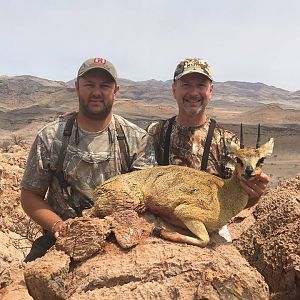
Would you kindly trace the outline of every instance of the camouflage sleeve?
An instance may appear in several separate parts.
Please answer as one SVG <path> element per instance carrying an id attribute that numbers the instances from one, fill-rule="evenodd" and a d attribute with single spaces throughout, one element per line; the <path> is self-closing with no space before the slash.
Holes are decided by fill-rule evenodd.
<path id="1" fill-rule="evenodd" d="M 219 138 L 217 145 L 218 143 L 218 151 L 219 155 L 218 162 L 219 175 L 223 178 L 227 178 L 231 177 L 234 170 L 234 157 L 231 156 L 228 152 L 225 141 L 227 140 L 231 140 L 239 144 L 239 141 L 236 135 L 232 132 L 228 130 L 222 128 L 218 128 Z"/>
<path id="2" fill-rule="evenodd" d="M 49 184 L 49 168 L 48 168 L 50 161 L 50 157 L 49 152 L 46 147 L 39 135 L 38 135 L 32 145 L 29 153 L 23 177 L 21 183 L 21 187 L 30 190 L 38 192 L 42 194 L 46 192 Z"/>
<path id="3" fill-rule="evenodd" d="M 118 118 L 123 127 L 125 135 L 126 135 L 126 139 L 128 146 L 130 158 L 131 163 L 129 167 L 130 170 L 137 170 L 152 167 L 157 165 L 155 158 L 154 146 L 152 137 L 143 129 L 132 123 L 122 118 Z"/>
<path id="4" fill-rule="evenodd" d="M 155 153 L 155 157 L 158 164 L 161 164 L 163 160 L 163 149 L 161 143 L 161 137 L 162 135 L 165 136 L 163 129 L 165 132 L 165 128 L 164 126 L 165 122 L 163 121 L 159 121 L 161 122 L 154 122 L 149 125 L 147 129 L 148 134 L 149 134 L 153 141 L 153 145 Z"/>
<path id="5" fill-rule="evenodd" d="M 159 122 L 153 122 L 148 125 L 147 129 L 146 129 L 149 135 L 153 138 L 153 142 L 156 142 L 157 144 L 157 135 L 159 124 Z"/>
<path id="6" fill-rule="evenodd" d="M 145 169 L 146 168 L 152 167 L 157 165 L 155 157 L 155 154 L 153 144 L 153 139 L 146 132 L 141 138 L 138 144 L 139 144 L 136 153 L 133 157 L 133 161 L 131 165 L 131 170 Z"/>

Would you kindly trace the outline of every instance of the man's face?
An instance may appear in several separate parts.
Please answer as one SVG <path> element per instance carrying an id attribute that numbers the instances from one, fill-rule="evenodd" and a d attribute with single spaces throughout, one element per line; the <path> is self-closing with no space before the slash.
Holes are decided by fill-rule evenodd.
<path id="1" fill-rule="evenodd" d="M 173 91 L 173 95 L 177 102 L 179 110 L 179 114 L 182 114 L 186 116 L 192 116 L 197 115 L 204 112 L 207 105 L 211 98 L 212 94 L 212 90 L 213 86 L 210 80 L 205 76 L 201 74 L 197 73 L 192 73 L 185 75 L 176 81 L 175 81 L 172 87 Z"/>
<path id="2" fill-rule="evenodd" d="M 87 117 L 96 120 L 102 120 L 106 118 L 111 112 L 113 104 L 116 94 L 119 89 L 115 82 L 112 78 L 106 71 L 97 69 L 92 69 L 84 74 L 83 76 L 79 77 L 76 83 L 76 87 L 77 93 L 79 100 L 79 110 Z"/>

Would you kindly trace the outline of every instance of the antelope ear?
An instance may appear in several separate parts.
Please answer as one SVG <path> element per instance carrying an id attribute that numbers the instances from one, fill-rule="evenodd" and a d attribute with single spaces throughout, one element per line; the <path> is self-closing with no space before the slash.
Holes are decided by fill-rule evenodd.
<path id="1" fill-rule="evenodd" d="M 225 145 L 229 154 L 235 154 L 240 148 L 241 147 L 230 139 L 226 139 L 225 141 Z"/>
<path id="2" fill-rule="evenodd" d="M 273 152 L 274 142 L 274 138 L 270 138 L 269 141 L 264 144 L 259 148 L 263 151 L 264 151 L 265 154 L 263 155 L 268 156 L 270 156 Z"/>

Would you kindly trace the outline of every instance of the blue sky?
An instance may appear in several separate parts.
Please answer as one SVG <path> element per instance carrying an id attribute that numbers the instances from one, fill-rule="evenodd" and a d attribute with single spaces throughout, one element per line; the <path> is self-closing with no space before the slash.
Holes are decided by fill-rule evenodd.
<path id="1" fill-rule="evenodd" d="M 212 67 L 215 81 L 238 80 L 236 81 L 259 82 L 293 91 L 300 90 L 300 21 L 299 15 L 300 1 L 296 0 L 285 1 L 271 0 L 212 0 L 208 1 L 196 0 L 128 0 L 124 1 L 74 0 L 11 0 L 1 1 L 0 20 L 0 75 L 21 75 L 28 74 L 49 79 L 67 81 L 75 77 L 79 67 L 84 60 L 91 57 L 105 57 L 115 65 L 120 77 L 135 80 L 146 80 L 150 79 L 167 80 L 171 78 L 177 63 L 183 58 L 190 57 L 206 58 Z"/>

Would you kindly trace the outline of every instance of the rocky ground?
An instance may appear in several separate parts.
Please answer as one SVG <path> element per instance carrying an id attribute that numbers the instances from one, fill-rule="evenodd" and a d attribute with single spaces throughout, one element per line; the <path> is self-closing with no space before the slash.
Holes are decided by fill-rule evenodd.
<path id="1" fill-rule="evenodd" d="M 231 221 L 230 230 L 234 238 L 233 244 L 228 244 L 214 236 L 213 242 L 209 247 L 202 249 L 198 247 L 173 243 L 149 236 L 149 219 L 143 218 L 139 223 L 131 222 L 132 233 L 137 227 L 139 242 L 133 248 L 125 249 L 121 245 L 130 247 L 136 243 L 127 239 L 119 240 L 116 229 L 113 236 L 109 235 L 111 224 L 117 229 L 118 216 L 107 225 L 105 221 L 77 220 L 71 228 L 82 228 L 79 238 L 78 233 L 79 229 L 71 230 L 68 239 L 59 241 L 56 246 L 42 258 L 25 266 L 22 261 L 33 239 L 39 235 L 39 228 L 29 221 L 21 209 L 19 198 L 19 186 L 29 146 L 22 144 L 8 147 L 0 153 L 0 192 L 1 196 L 0 211 L 0 297 L 5 300 L 14 299 L 119 299 L 123 298 L 134 299 L 283 299 L 299 299 L 300 295 L 300 251 L 299 244 L 300 228 L 299 224 L 300 210 L 300 175 L 290 178 L 274 188 L 270 188 L 257 207 L 245 210 Z M 87 227 L 89 234 L 84 236 Z"/>

